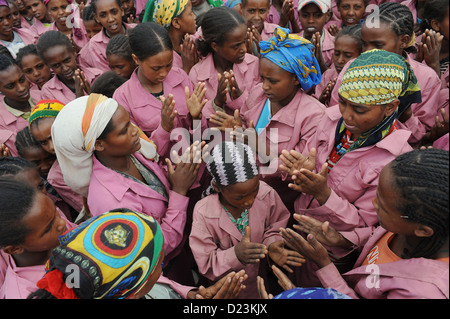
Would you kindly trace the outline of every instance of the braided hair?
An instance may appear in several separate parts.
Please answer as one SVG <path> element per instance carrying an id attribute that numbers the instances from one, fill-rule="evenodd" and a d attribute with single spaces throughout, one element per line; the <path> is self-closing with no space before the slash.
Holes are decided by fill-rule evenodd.
<path id="1" fill-rule="evenodd" d="M 21 157 L 0 157 L 0 176 L 14 176 L 18 174 L 23 171 L 30 169 L 36 168 L 35 164 Z"/>
<path id="2" fill-rule="evenodd" d="M 224 187 L 247 181 L 258 175 L 258 169 L 255 156 L 251 148 L 245 144 L 229 141 L 218 144 L 214 147 L 209 158 L 206 160 L 207 168 L 213 178 L 213 182 L 215 182 L 218 187 Z M 213 193 L 212 186 L 205 191 L 204 195 L 208 195 Z"/>
<path id="3" fill-rule="evenodd" d="M 42 148 L 39 142 L 36 141 L 36 140 L 31 133 L 31 132 L 28 126 L 27 126 L 18 132 L 16 137 L 15 146 L 17 150 L 20 157 L 25 157 L 25 153 L 27 149 L 32 149 L 36 148 L 40 149 Z"/>
<path id="4" fill-rule="evenodd" d="M 445 150 L 435 149 L 427 149 L 423 150 L 415 150 L 401 155 L 391 162 L 391 166 L 395 187 L 401 195 L 402 199 L 397 206 L 398 211 L 409 221 L 427 226 L 432 228 L 434 232 L 432 236 L 423 239 L 420 243 L 413 251 L 409 252 L 407 258 L 428 257 L 432 256 L 441 248 L 448 238 L 449 234 L 449 152 Z"/>
<path id="5" fill-rule="evenodd" d="M 395 2 L 385 2 L 379 6 L 379 16 L 380 22 L 387 24 L 398 37 L 403 35 L 407 35 L 412 38 L 414 34 L 414 19 L 412 14 L 409 8 L 399 3 Z M 404 50 L 410 51 L 415 49 L 413 46 L 409 47 Z"/>
<path id="6" fill-rule="evenodd" d="M 215 42 L 218 46 L 222 46 L 226 40 L 229 33 L 242 24 L 245 24 L 245 20 L 242 16 L 232 9 L 224 6 L 213 8 L 206 12 L 201 21 L 202 39 L 198 39 L 196 42 L 197 47 L 203 57 L 213 52 L 210 43 Z"/>

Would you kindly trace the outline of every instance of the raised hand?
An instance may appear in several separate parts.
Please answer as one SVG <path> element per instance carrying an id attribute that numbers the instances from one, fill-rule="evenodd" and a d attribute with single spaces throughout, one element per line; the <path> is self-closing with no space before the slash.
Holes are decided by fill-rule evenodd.
<path id="1" fill-rule="evenodd" d="M 337 25 L 332 24 L 328 26 L 328 31 L 332 36 L 336 36 L 339 32 L 341 29 L 336 26 Z"/>
<path id="2" fill-rule="evenodd" d="M 88 81 L 86 79 L 83 72 L 79 69 L 77 69 L 76 68 L 74 77 L 75 83 L 75 92 L 77 97 L 80 97 L 85 95 L 89 95 L 91 92 L 90 85 Z"/>
<path id="3" fill-rule="evenodd" d="M 196 295 L 194 299 L 233 299 L 237 298 L 239 294 L 242 290 L 246 288 L 243 283 L 248 277 L 248 276 L 243 269 L 238 272 L 232 272 L 228 274 L 211 286 L 207 288 L 200 286 Z"/>
<path id="4" fill-rule="evenodd" d="M 288 272 L 293 273 L 293 271 L 289 266 L 295 267 L 299 267 L 303 265 L 306 261 L 301 254 L 293 250 L 285 248 L 285 244 L 284 240 L 280 240 L 270 244 L 268 249 L 269 253 L 269 257 L 278 265 L 283 268 Z"/>
<path id="5" fill-rule="evenodd" d="M 337 78 L 333 78 L 335 79 L 330 80 L 326 87 L 325 88 L 322 92 L 319 98 L 319 101 L 323 104 L 327 104 L 330 100 L 332 91 L 335 85 Z"/>
<path id="6" fill-rule="evenodd" d="M 218 74 L 218 86 L 216 96 L 214 100 L 214 104 L 218 107 L 223 109 L 223 107 L 226 102 L 227 96 L 228 91 L 229 93 L 228 85 L 229 83 L 228 76 L 226 76 L 225 71 L 223 75 L 219 73 Z"/>
<path id="7" fill-rule="evenodd" d="M 169 132 L 173 129 L 174 125 L 174 120 L 177 115 L 177 111 L 175 110 L 174 109 L 175 105 L 175 101 L 172 94 L 169 94 L 167 98 L 163 96 L 160 97 L 162 103 L 161 114 L 161 125 L 164 130 L 168 132 Z"/>
<path id="8" fill-rule="evenodd" d="M 245 233 L 240 243 L 239 243 L 234 247 L 235 253 L 238 259 L 242 264 L 257 263 L 267 255 L 268 251 L 266 246 L 262 244 L 256 243 L 250 241 L 250 227 L 247 225 Z"/>
<path id="9" fill-rule="evenodd" d="M 278 279 L 278 283 L 285 291 L 288 290 L 295 288 L 295 286 L 285 274 L 278 268 L 274 265 L 273 264 L 272 269 L 272 270 L 275 275 Z M 267 292 L 265 287 L 263 278 L 259 276 L 257 276 L 257 287 L 259 295 L 261 299 L 272 299 L 274 295 L 267 293 Z"/>
<path id="10" fill-rule="evenodd" d="M 306 169 L 302 169 L 299 171 L 294 171 L 292 178 L 295 184 L 290 183 L 288 185 L 291 189 L 314 196 L 321 206 L 327 201 L 331 193 L 331 189 L 329 187 L 327 183 L 328 168 L 328 164 L 324 163 L 320 172 L 317 174 Z"/>
<path id="11" fill-rule="evenodd" d="M 311 234 L 307 234 L 307 241 L 298 233 L 291 229 L 287 228 L 288 229 L 280 229 L 280 232 L 283 238 L 289 246 L 293 249 L 297 251 L 305 257 L 315 263 L 321 268 L 331 263 L 327 249 Z"/>
<path id="12" fill-rule="evenodd" d="M 329 221 L 322 222 L 311 217 L 306 215 L 294 214 L 294 219 L 299 223 L 292 226 L 297 230 L 307 234 L 312 234 L 318 241 L 324 245 L 331 247 L 341 247 L 348 248 L 352 246 L 353 244 L 342 236 L 340 233 L 330 226 Z"/>
<path id="13" fill-rule="evenodd" d="M 195 151 L 196 154 L 193 161 L 182 161 L 176 165 L 176 168 L 174 168 L 171 161 L 167 157 L 166 162 L 168 170 L 168 178 L 171 185 L 173 191 L 181 195 L 185 196 L 195 181 L 197 177 L 199 169 L 201 165 L 201 161 L 195 159 L 201 156 L 199 151 Z M 190 157 L 191 147 L 187 151 Z"/>
<path id="14" fill-rule="evenodd" d="M 189 111 L 193 119 L 199 119 L 201 118 L 202 110 L 207 101 L 208 100 L 204 99 L 206 92 L 205 83 L 198 82 L 195 87 L 192 94 L 190 92 L 189 87 L 186 86 L 185 89 L 186 103 Z"/>
<path id="15" fill-rule="evenodd" d="M 10 151 L 8 147 L 7 148 L 5 144 L 0 144 L 0 158 L 3 157 L 10 157 L 12 156 Z"/>
<path id="16" fill-rule="evenodd" d="M 193 66 L 199 61 L 199 57 L 198 55 L 196 46 L 194 41 L 192 37 L 188 34 L 186 34 L 183 40 L 183 42 L 180 46 L 181 50 L 181 55 L 183 66 L 184 71 L 188 74 Z"/>
<path id="17" fill-rule="evenodd" d="M 233 116 L 221 111 L 216 111 L 216 113 L 212 114 L 211 115 L 209 121 L 214 124 L 216 125 L 219 130 L 223 131 L 228 128 L 234 129 L 234 128 L 238 127 L 242 127 L 242 122 L 239 115 L 239 111 L 240 110 L 236 109 Z"/>
<path id="18" fill-rule="evenodd" d="M 316 163 L 316 159 L 317 153 L 315 148 L 311 148 L 307 157 L 298 152 L 294 150 L 289 151 L 283 150 L 280 156 L 280 160 L 282 161 L 284 165 L 280 165 L 280 169 L 286 172 L 291 176 L 294 174 L 294 171 L 298 171 L 303 168 L 313 171 L 315 167 Z"/>
<path id="19" fill-rule="evenodd" d="M 228 71 L 230 72 L 226 72 L 226 75 L 228 78 L 230 89 L 230 96 L 232 100 L 234 100 L 238 98 L 242 95 L 243 92 L 241 91 L 235 78 L 234 74 L 232 70 Z"/>

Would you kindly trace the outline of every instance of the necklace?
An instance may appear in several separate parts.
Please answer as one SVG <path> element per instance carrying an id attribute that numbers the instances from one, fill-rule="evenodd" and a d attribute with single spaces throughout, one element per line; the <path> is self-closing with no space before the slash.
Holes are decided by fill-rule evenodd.
<path id="1" fill-rule="evenodd" d="M 159 100 L 160 100 L 160 96 L 162 95 L 164 90 L 163 90 L 159 93 L 153 93 L 149 86 L 148 86 L 143 82 L 139 76 L 139 69 L 136 73 L 137 76 L 139 81 L 144 88 L 152 95 Z"/>

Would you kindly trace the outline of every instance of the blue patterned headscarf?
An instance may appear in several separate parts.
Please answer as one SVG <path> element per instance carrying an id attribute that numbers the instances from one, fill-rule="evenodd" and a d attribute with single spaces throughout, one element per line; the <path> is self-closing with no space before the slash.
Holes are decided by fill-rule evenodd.
<path id="1" fill-rule="evenodd" d="M 275 36 L 266 41 L 262 41 L 259 43 L 261 55 L 262 58 L 266 58 L 288 72 L 296 74 L 300 82 L 302 88 L 306 91 L 310 89 L 314 85 L 316 85 L 321 82 L 321 73 L 319 64 L 314 55 L 314 47 L 311 42 L 295 34 L 290 34 L 290 30 L 282 27 L 277 27 L 275 30 Z"/>
<path id="2" fill-rule="evenodd" d="M 299 287 L 285 291 L 274 297 L 274 299 L 353 299 L 348 296 L 337 291 L 331 288 L 321 288 L 317 287 L 313 288 L 300 288 Z"/>

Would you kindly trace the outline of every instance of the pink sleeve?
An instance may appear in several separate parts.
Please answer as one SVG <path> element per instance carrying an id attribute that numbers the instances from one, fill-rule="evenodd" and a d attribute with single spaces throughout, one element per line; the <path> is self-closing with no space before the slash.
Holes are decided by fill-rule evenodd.
<path id="1" fill-rule="evenodd" d="M 349 287 L 347 283 L 343 278 L 334 264 L 332 262 L 326 266 L 316 271 L 316 274 L 321 282 L 324 288 L 332 288 L 354 299 L 358 299 L 360 298 L 353 289 Z"/>

